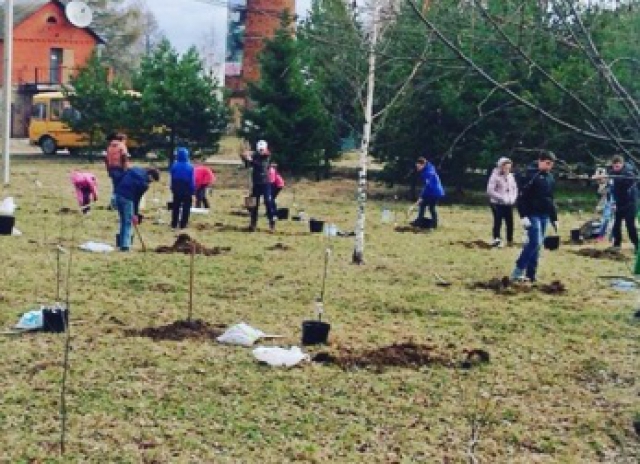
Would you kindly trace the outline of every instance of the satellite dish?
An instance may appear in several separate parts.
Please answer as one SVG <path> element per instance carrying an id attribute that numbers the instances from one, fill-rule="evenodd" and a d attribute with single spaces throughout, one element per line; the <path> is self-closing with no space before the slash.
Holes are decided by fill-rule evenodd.
<path id="1" fill-rule="evenodd" d="M 65 8 L 65 13 L 70 23 L 77 27 L 82 28 L 88 27 L 91 23 L 93 18 L 93 14 L 91 9 L 88 5 L 81 1 L 76 1 L 74 0 L 67 4 Z"/>

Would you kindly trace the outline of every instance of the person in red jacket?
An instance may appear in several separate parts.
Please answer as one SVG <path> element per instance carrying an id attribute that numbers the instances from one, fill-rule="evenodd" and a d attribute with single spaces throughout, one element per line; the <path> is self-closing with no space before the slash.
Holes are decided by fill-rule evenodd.
<path id="1" fill-rule="evenodd" d="M 269 180 L 271 184 L 272 194 L 272 207 L 275 212 L 277 210 L 277 206 L 276 201 L 277 197 L 284 187 L 285 183 L 283 178 L 278 170 L 278 166 L 276 163 L 272 163 L 269 170 Z"/>
<path id="2" fill-rule="evenodd" d="M 207 166 L 200 164 L 195 167 L 194 171 L 196 191 L 195 195 L 196 197 L 196 207 L 199 208 L 203 207 L 209 210 L 210 206 L 207 196 L 207 190 L 212 187 L 216 180 L 215 173 Z"/>

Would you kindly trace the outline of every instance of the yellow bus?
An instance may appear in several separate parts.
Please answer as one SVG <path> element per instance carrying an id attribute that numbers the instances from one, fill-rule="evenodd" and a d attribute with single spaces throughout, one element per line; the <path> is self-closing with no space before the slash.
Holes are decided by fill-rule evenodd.
<path id="1" fill-rule="evenodd" d="M 29 124 L 29 141 L 31 145 L 39 146 L 45 155 L 54 155 L 58 150 L 67 149 L 71 155 L 77 154 L 81 149 L 89 146 L 89 137 L 85 134 L 73 132 L 69 126 L 62 121 L 71 118 L 80 117 L 80 113 L 72 107 L 69 101 L 62 92 L 45 92 L 34 95 L 31 116 Z M 129 138 L 126 145 L 131 149 L 141 149 L 140 144 L 136 141 Z M 140 95 L 135 91 L 127 91 L 133 95 Z"/>
<path id="2" fill-rule="evenodd" d="M 73 117 L 76 111 L 71 106 L 68 100 L 62 92 L 47 92 L 36 94 L 33 98 L 33 103 L 28 132 L 30 144 L 39 146 L 45 155 L 53 155 L 60 149 L 68 149 L 71 155 L 83 148 L 88 146 L 88 139 L 86 135 L 73 132 L 69 126 L 63 122 L 63 118 Z"/>

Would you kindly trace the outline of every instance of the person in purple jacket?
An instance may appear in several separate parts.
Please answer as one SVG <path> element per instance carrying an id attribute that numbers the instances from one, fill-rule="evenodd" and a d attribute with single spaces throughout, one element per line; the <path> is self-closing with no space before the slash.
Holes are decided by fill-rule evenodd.
<path id="1" fill-rule="evenodd" d="M 418 207 L 418 214 L 416 218 L 412 223 L 413 226 L 424 228 L 437 228 L 438 224 L 437 205 L 438 201 L 445 196 L 445 193 L 439 177 L 433 164 L 427 161 L 425 157 L 419 157 L 416 162 L 416 169 L 423 184 L 423 189 L 419 199 L 416 204 Z M 431 215 L 430 220 L 425 219 L 425 212 L 428 207 Z"/>
<path id="2" fill-rule="evenodd" d="M 514 176 L 511 172 L 512 162 L 509 158 L 503 157 L 498 160 L 496 168 L 494 168 L 487 185 L 487 193 L 490 200 L 493 217 L 493 247 L 502 247 L 501 230 L 503 220 L 506 225 L 506 235 L 508 247 L 513 245 L 514 224 L 513 217 L 513 209 L 518 197 L 518 190 L 516 180 Z"/>

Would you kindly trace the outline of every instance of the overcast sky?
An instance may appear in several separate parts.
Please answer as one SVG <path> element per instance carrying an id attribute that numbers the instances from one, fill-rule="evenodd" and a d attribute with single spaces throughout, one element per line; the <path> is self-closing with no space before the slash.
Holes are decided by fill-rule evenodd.
<path id="1" fill-rule="evenodd" d="M 223 3 L 218 0 L 213 0 L 209 5 L 206 0 L 147 0 L 148 7 L 154 14 L 162 30 L 172 43 L 176 49 L 182 52 L 186 50 L 192 45 L 200 46 L 207 34 L 215 33 L 215 41 L 220 47 L 220 56 L 224 56 L 227 11 L 225 7 L 215 6 L 216 3 Z M 302 15 L 309 7 L 311 0 L 296 0 L 297 14 Z"/>

